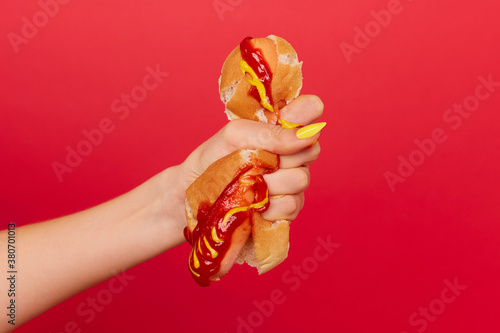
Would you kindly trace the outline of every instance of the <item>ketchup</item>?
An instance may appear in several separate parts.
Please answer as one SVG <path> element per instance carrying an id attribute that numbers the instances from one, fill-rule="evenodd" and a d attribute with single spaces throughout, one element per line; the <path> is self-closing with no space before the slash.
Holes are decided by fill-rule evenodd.
<path id="1" fill-rule="evenodd" d="M 259 208 L 249 208 L 252 203 L 242 205 L 249 207 L 248 209 L 236 212 L 229 217 L 224 224 L 224 218 L 231 209 L 242 207 L 241 201 L 245 200 L 244 194 L 253 190 L 254 196 L 253 203 L 257 203 L 262 202 L 267 198 L 267 185 L 262 175 L 245 175 L 244 181 L 239 179 L 254 166 L 250 164 L 242 167 L 232 181 L 226 187 L 217 200 L 211 205 L 207 202 L 203 202 L 199 207 L 197 217 L 198 223 L 191 233 L 186 226 L 184 233 L 186 240 L 191 244 L 192 248 L 191 254 L 189 260 L 189 268 L 192 276 L 197 283 L 201 286 L 209 286 L 212 277 L 219 271 L 222 259 L 224 258 L 231 244 L 231 238 L 234 231 L 244 222 L 249 220 L 251 226 L 253 211 L 262 212 L 267 210 L 269 206 L 269 202 Z M 215 241 L 213 236 L 215 231 Z"/>
<path id="2" fill-rule="evenodd" d="M 274 107 L 274 103 L 272 97 L 271 89 L 272 73 L 270 69 L 269 65 L 264 59 L 262 55 L 262 51 L 253 47 L 250 42 L 253 37 L 245 37 L 240 44 L 240 49 L 243 60 L 247 62 L 251 68 L 255 71 L 259 79 L 263 84 L 266 90 L 266 95 L 269 100 L 269 104 Z M 252 86 L 249 91 L 250 95 L 260 102 L 262 101 L 257 90 L 255 86 Z"/>
<path id="3" fill-rule="evenodd" d="M 205 287 L 210 285 L 211 278 L 219 272 L 222 261 L 231 245 L 231 239 L 234 232 L 238 227 L 242 226 L 244 222 L 249 221 L 249 228 L 253 225 L 252 217 L 254 212 L 264 212 L 269 208 L 268 187 L 262 175 L 246 175 L 247 171 L 255 167 L 263 167 L 259 165 L 247 164 L 242 166 L 236 175 L 212 205 L 208 202 L 202 202 L 198 208 L 197 224 L 191 233 L 187 227 L 184 230 L 184 236 L 192 247 L 188 265 L 192 276 L 199 285 Z M 272 74 L 269 64 L 264 60 L 261 50 L 253 47 L 250 42 L 253 37 L 246 37 L 240 44 L 242 58 L 253 70 L 264 87 L 268 101 L 279 120 L 280 116 L 278 105 L 274 105 L 271 88 Z M 252 85 L 249 94 L 263 105 L 260 96 L 256 87 Z M 253 202 L 248 203 L 245 195 L 253 192 Z M 263 168 L 265 173 L 277 171 L 268 169 Z M 277 159 L 278 167 L 280 160 L 278 154 Z M 228 215 L 231 210 L 235 211 Z"/>

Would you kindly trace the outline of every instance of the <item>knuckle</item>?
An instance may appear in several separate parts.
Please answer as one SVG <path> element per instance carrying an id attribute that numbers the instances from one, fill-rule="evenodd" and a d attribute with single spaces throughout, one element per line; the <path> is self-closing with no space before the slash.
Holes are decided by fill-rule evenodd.
<path id="1" fill-rule="evenodd" d="M 308 165 L 312 163 L 316 160 L 317 160 L 321 151 L 321 148 L 319 142 L 318 142 L 308 149 L 307 154 L 307 162 L 303 165 Z"/>
<path id="2" fill-rule="evenodd" d="M 300 211 L 301 210 L 302 210 L 305 204 L 305 194 L 302 192 L 299 196 L 299 207 L 297 211 L 297 216 Z"/>
<path id="3" fill-rule="evenodd" d="M 254 135 L 256 139 L 257 145 L 259 148 L 268 149 L 272 145 L 273 139 L 273 134 L 266 130 L 261 130 L 255 133 L 254 134 Z"/>
<path id="4" fill-rule="evenodd" d="M 315 161 L 319 156 L 319 155 L 321 152 L 321 146 L 319 142 L 318 142 L 312 146 L 312 150 L 314 159 Z"/>
<path id="5" fill-rule="evenodd" d="M 283 127 L 279 126 L 271 126 L 271 133 L 272 137 L 275 141 L 279 142 L 282 140 L 284 133 L 285 129 Z"/>
<path id="6" fill-rule="evenodd" d="M 285 208 L 286 206 L 286 210 L 285 212 L 287 216 L 292 216 L 294 219 L 298 213 L 299 207 L 299 201 L 296 195 L 289 195 L 283 198 L 286 198 L 286 203 Z"/>
<path id="7" fill-rule="evenodd" d="M 232 122 L 227 123 L 220 131 L 222 137 L 225 142 L 230 143 L 231 141 L 231 133 L 233 132 L 234 122 L 230 121 Z"/>
<path id="8" fill-rule="evenodd" d="M 301 191 L 305 191 L 308 187 L 310 183 L 310 174 L 308 168 L 302 167 L 304 168 L 299 168 L 296 177 L 297 186 L 300 190 Z"/>
<path id="9" fill-rule="evenodd" d="M 307 104 L 308 111 L 315 114 L 322 115 L 324 108 L 324 104 L 321 99 L 317 96 L 315 95 L 311 95 L 308 101 L 309 101 L 308 106 Z"/>
<path id="10" fill-rule="evenodd" d="M 290 212 L 290 220 L 295 220 L 299 214 L 302 208 L 303 208 L 304 202 L 303 197 L 304 199 L 303 193 L 295 195 L 292 196 L 293 202 L 294 203 L 293 206 L 294 208 L 292 212 Z"/>
<path id="11" fill-rule="evenodd" d="M 235 120 L 228 122 L 221 130 L 221 134 L 224 141 L 227 145 L 235 147 L 240 147 L 242 143 L 241 141 L 237 140 L 234 139 L 238 137 L 237 134 L 242 131 L 242 126 L 244 125 L 241 119 L 235 119 Z"/>
<path id="12" fill-rule="evenodd" d="M 236 120 L 228 122 L 224 127 L 225 132 L 228 136 L 234 134 L 241 126 L 241 121 L 240 119 L 236 119 Z"/>

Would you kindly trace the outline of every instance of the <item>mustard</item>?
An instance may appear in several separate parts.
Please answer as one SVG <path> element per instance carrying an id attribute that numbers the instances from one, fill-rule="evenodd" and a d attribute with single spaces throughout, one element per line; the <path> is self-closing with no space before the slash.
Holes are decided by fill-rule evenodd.
<path id="1" fill-rule="evenodd" d="M 249 205 L 251 206 L 237 207 L 232 209 L 228 211 L 225 215 L 223 219 L 223 226 L 225 226 L 230 217 L 234 214 L 239 212 L 246 211 L 251 208 L 259 209 L 265 205 L 269 202 L 268 191 L 267 189 L 266 191 L 266 195 L 265 199 L 260 202 Z"/>
<path id="2" fill-rule="evenodd" d="M 206 237 L 204 236 L 203 235 L 204 242 L 207 248 L 210 252 L 213 259 L 214 259 L 218 256 L 218 252 L 210 246 L 210 245 Z"/>
<path id="3" fill-rule="evenodd" d="M 266 90 L 263 84 L 259 79 L 255 72 L 247 62 L 241 59 L 240 63 L 240 67 L 243 73 L 248 73 L 251 75 L 252 79 L 248 79 L 248 80 L 251 85 L 256 87 L 260 97 L 262 106 L 269 111 L 274 112 L 273 106 L 269 104 L 268 98 L 267 97 Z"/>
<path id="4" fill-rule="evenodd" d="M 198 259 L 195 253 L 195 252 L 194 248 L 191 252 L 190 257 L 188 263 L 190 265 L 188 265 L 191 272 L 198 277 L 201 275 L 197 273 L 192 269 L 191 264 L 191 259 L 194 255 L 194 262 L 195 268 L 199 268 L 200 266 L 199 260 Z"/>
<path id="5" fill-rule="evenodd" d="M 212 229 L 211 235 L 213 240 L 218 243 L 222 242 L 223 240 L 219 238 L 216 231 L 216 227 L 214 226 Z"/>

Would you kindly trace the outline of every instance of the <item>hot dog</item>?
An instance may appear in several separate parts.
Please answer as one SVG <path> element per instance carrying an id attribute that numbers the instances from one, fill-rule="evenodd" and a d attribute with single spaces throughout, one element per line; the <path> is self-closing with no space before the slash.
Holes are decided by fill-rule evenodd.
<path id="1" fill-rule="evenodd" d="M 241 149 L 214 162 L 186 191 L 186 208 L 187 226 L 184 231 L 186 239 L 192 247 L 188 262 L 189 271 L 197 283 L 202 286 L 207 286 L 213 281 L 217 281 L 230 270 L 234 263 L 245 263 L 257 268 L 259 274 L 265 273 L 278 265 L 287 257 L 289 245 L 289 220 L 267 221 L 261 215 L 270 205 L 269 193 L 263 175 L 274 172 L 279 168 L 279 156 L 259 149 L 253 150 Z M 229 120 L 241 118 L 280 125 L 284 127 L 297 127 L 298 125 L 281 120 L 279 110 L 298 95 L 302 86 L 302 66 L 293 47 L 282 38 L 272 35 L 264 38 L 245 38 L 229 55 L 223 65 L 219 82 L 220 97 L 226 108 L 226 114 Z"/>
<path id="2" fill-rule="evenodd" d="M 229 55 L 224 63 L 219 81 L 220 98 L 226 107 L 226 113 L 229 120 L 241 118 L 276 124 L 279 120 L 279 109 L 297 97 L 302 87 L 302 62 L 299 62 L 297 54 L 291 45 L 281 37 L 271 35 L 264 38 L 245 38 Z M 262 85 L 251 85 L 255 79 L 255 75 L 259 76 Z M 260 96 L 265 96 L 264 100 Z"/>

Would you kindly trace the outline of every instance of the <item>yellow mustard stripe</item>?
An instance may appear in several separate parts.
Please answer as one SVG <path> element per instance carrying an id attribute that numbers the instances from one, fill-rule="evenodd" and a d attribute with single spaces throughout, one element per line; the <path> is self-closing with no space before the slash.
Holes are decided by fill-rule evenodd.
<path id="1" fill-rule="evenodd" d="M 265 198 L 261 202 L 250 205 L 250 208 L 255 208 L 257 209 L 262 207 L 266 204 L 267 204 L 269 200 L 268 195 L 268 189 L 266 189 L 266 194 Z"/>
<path id="2" fill-rule="evenodd" d="M 247 62 L 241 59 L 240 63 L 240 67 L 243 73 L 248 73 L 251 75 L 252 79 L 248 79 L 249 83 L 257 88 L 261 101 L 261 105 L 266 109 L 272 112 L 274 112 L 273 106 L 269 104 L 266 93 L 266 90 L 262 82 L 260 81 L 255 72 Z"/>
<path id="3" fill-rule="evenodd" d="M 302 125 L 299 124 L 297 124 L 290 122 L 289 122 L 283 119 L 279 119 L 278 121 L 281 125 L 283 128 L 287 129 L 291 129 L 295 128 Z"/>
<path id="4" fill-rule="evenodd" d="M 192 273 L 196 276 L 198 277 L 201 275 L 197 273 L 192 269 L 190 265 L 189 264 L 189 268 Z"/>
<path id="5" fill-rule="evenodd" d="M 198 248 L 201 255 L 202 253 L 201 244 L 201 240 L 199 237 L 198 242 Z"/>
<path id="6" fill-rule="evenodd" d="M 223 241 L 224 240 L 220 239 L 217 235 L 216 229 L 215 225 L 212 229 L 211 236 L 212 234 L 212 239 L 217 242 L 219 243 Z"/>
<path id="7" fill-rule="evenodd" d="M 194 250 L 193 250 L 190 255 L 188 263 L 189 268 L 192 273 L 198 277 L 201 275 L 197 273 L 192 269 L 191 264 L 191 258 L 193 254 Z M 199 262 L 196 257 L 196 254 L 195 256 L 196 260 L 195 262 L 195 266 L 197 261 L 198 263 L 198 268 L 199 266 Z"/>
<path id="8" fill-rule="evenodd" d="M 211 254 L 212 258 L 214 258 L 214 259 L 218 256 L 218 252 L 210 246 L 210 245 L 206 237 L 204 236 L 203 235 L 204 242 L 206 246 L 209 250 Z"/>
<path id="9" fill-rule="evenodd" d="M 251 204 L 250 206 L 233 208 L 225 214 L 223 221 L 223 226 L 225 226 L 230 217 L 234 214 L 242 211 L 246 211 L 251 208 L 255 208 L 257 209 L 262 207 L 266 204 L 268 203 L 269 199 L 268 194 L 268 190 L 266 190 L 266 195 L 265 199 L 258 203 Z"/>
<path id="10" fill-rule="evenodd" d="M 200 263 L 194 250 L 193 252 L 194 266 L 197 270 L 200 266 Z"/>

